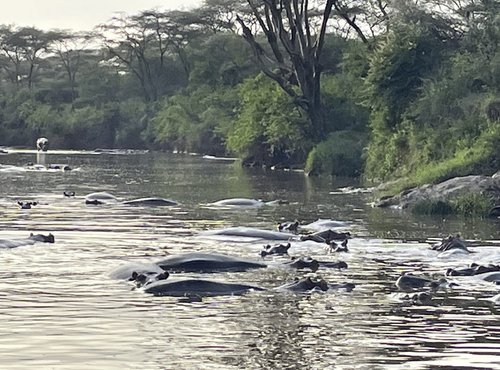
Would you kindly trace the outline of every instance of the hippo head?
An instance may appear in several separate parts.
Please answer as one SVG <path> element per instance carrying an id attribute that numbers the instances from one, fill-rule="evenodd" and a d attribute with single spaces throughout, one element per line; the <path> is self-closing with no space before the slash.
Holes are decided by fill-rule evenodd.
<path id="1" fill-rule="evenodd" d="M 348 267 L 347 263 L 343 261 L 339 261 L 337 265 L 337 267 L 339 270 L 344 268 L 344 269 L 348 268 Z"/>

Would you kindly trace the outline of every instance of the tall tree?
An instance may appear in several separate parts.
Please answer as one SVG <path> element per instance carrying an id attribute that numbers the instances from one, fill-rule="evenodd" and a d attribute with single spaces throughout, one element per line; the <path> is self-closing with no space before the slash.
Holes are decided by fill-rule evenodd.
<path id="1" fill-rule="evenodd" d="M 88 47 L 92 39 L 91 35 L 84 33 L 61 32 L 59 39 L 54 42 L 53 49 L 57 54 L 63 66 L 67 76 L 71 91 L 72 100 L 76 99 L 76 77 L 85 59 L 85 54 L 95 54 L 96 50 L 89 50 Z"/>
<path id="2" fill-rule="evenodd" d="M 323 49 L 325 36 L 334 0 L 327 0 L 321 8 L 314 6 L 307 0 L 247 0 L 257 21 L 270 49 L 263 46 L 258 36 L 250 28 L 242 17 L 238 16 L 237 20 L 242 29 L 243 37 L 251 46 L 261 69 L 266 75 L 278 83 L 285 92 L 306 112 L 312 127 L 311 133 L 316 140 L 322 140 L 324 133 L 324 125 L 321 110 L 320 81 L 322 70 L 320 58 Z"/>

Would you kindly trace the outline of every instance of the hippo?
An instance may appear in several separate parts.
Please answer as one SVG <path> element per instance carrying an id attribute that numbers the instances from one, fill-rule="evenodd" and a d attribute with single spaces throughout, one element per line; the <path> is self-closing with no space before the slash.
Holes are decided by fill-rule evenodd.
<path id="1" fill-rule="evenodd" d="M 319 261 L 320 268 L 321 267 L 332 268 L 341 270 L 342 269 L 348 268 L 348 266 L 346 262 L 342 261 L 335 262 L 329 261 Z"/>
<path id="2" fill-rule="evenodd" d="M 411 295 L 406 295 L 403 299 L 411 304 L 422 305 L 428 305 L 432 304 L 432 294 L 429 292 L 418 292 Z"/>
<path id="3" fill-rule="evenodd" d="M 173 206 L 178 204 L 178 203 L 172 200 L 161 198 L 149 197 L 151 198 L 141 198 L 122 202 L 122 204 L 130 206 L 150 206 L 148 207 L 155 206 Z"/>
<path id="4" fill-rule="evenodd" d="M 157 262 L 156 265 L 170 272 L 199 272 L 208 273 L 226 271 L 239 272 L 246 271 L 250 269 L 261 268 L 267 267 L 267 265 L 260 263 L 235 257 L 218 254 L 203 253 L 195 252 L 194 253 L 190 253 L 172 256 Z"/>
<path id="5" fill-rule="evenodd" d="M 321 231 L 329 229 L 340 228 L 344 228 L 350 226 L 349 223 L 341 221 L 337 221 L 328 219 L 319 219 L 315 221 L 308 224 L 302 225 L 301 224 L 301 228 L 309 230 L 317 231 Z"/>
<path id="6" fill-rule="evenodd" d="M 230 227 L 228 228 L 219 229 L 213 230 L 209 230 L 201 233 L 201 235 L 208 236 L 216 236 L 235 237 L 256 238 L 268 240 L 284 240 L 288 241 L 295 237 L 295 235 L 290 233 L 264 230 L 255 228 L 245 227 Z"/>
<path id="7" fill-rule="evenodd" d="M 131 277 L 127 280 L 132 281 L 134 281 L 136 285 L 137 288 L 143 287 L 152 283 L 158 281 L 166 280 L 169 276 L 170 275 L 169 273 L 165 271 L 161 273 L 151 274 L 142 273 L 138 273 L 134 270 Z"/>
<path id="8" fill-rule="evenodd" d="M 299 258 L 292 258 L 289 262 L 285 262 L 283 265 L 287 267 L 298 269 L 307 269 L 305 268 L 311 269 L 312 273 L 318 270 L 320 264 L 319 263 L 316 259 L 312 259 L 311 257 L 301 257 Z"/>
<path id="9" fill-rule="evenodd" d="M 22 208 L 20 209 L 31 209 L 33 205 L 34 206 L 38 205 L 38 202 L 25 202 L 17 201 L 18 205 Z"/>
<path id="10" fill-rule="evenodd" d="M 49 147 L 49 142 L 47 138 L 43 137 L 39 138 L 38 138 L 36 142 L 36 146 L 38 151 L 47 151 Z"/>
<path id="11" fill-rule="evenodd" d="M 500 205 L 498 205 L 493 207 L 489 210 L 488 217 L 495 218 L 496 218 L 500 217 Z"/>
<path id="12" fill-rule="evenodd" d="M 72 171 L 72 169 L 69 165 L 65 164 L 49 164 L 47 167 L 47 169 L 59 170 L 68 171 Z"/>
<path id="13" fill-rule="evenodd" d="M 471 276 L 478 275 L 489 272 L 500 271 L 500 265 L 495 265 L 491 264 L 486 266 L 475 264 L 477 263 L 471 263 L 470 267 L 462 269 L 455 269 L 449 268 L 446 272 L 445 276 Z"/>
<path id="14" fill-rule="evenodd" d="M 263 206 L 265 203 L 259 200 L 252 199 L 246 198 L 232 198 L 228 199 L 225 199 L 217 201 L 213 203 L 210 204 L 212 205 L 222 207 L 242 207 L 255 208 Z"/>
<path id="15" fill-rule="evenodd" d="M 263 291 L 267 289 L 245 284 L 230 283 L 200 279 L 170 280 L 165 280 L 157 281 L 147 285 L 144 288 L 144 292 L 152 294 L 156 296 L 168 296 L 179 297 L 194 296 L 201 297 L 227 295 L 241 295 L 251 291 Z"/>
<path id="16" fill-rule="evenodd" d="M 330 229 L 325 230 L 321 231 L 315 233 L 306 235 L 302 235 L 300 238 L 301 241 L 306 241 L 311 240 L 316 242 L 325 243 L 329 244 L 332 240 L 343 240 L 352 238 L 350 232 L 337 232 Z"/>
<path id="17" fill-rule="evenodd" d="M 53 235 L 49 233 L 48 235 L 36 234 L 36 236 L 32 232 L 28 238 L 20 239 L 0 239 L 0 248 L 13 248 L 21 246 L 33 245 L 37 242 L 54 243 L 55 239 Z"/>
<path id="18" fill-rule="evenodd" d="M 295 222 L 291 223 L 279 223 L 278 226 L 278 231 L 282 232 L 283 231 L 287 231 L 296 234 L 298 231 L 299 223 L 300 222 L 296 220 Z"/>
<path id="19" fill-rule="evenodd" d="M 106 204 L 102 201 L 97 199 L 91 199 L 93 200 L 86 199 L 85 202 L 86 205 L 99 205 Z"/>
<path id="20" fill-rule="evenodd" d="M 496 284 L 500 283 L 500 271 L 491 271 L 493 272 L 488 272 L 477 275 L 475 276 L 478 278 L 484 281 L 498 283 Z"/>
<path id="21" fill-rule="evenodd" d="M 266 245 L 262 251 L 260 253 L 261 257 L 264 257 L 268 255 L 281 255 L 288 254 L 288 250 L 289 250 L 291 246 L 290 242 L 285 245 L 281 244 L 273 246 L 269 245 Z"/>
<path id="22" fill-rule="evenodd" d="M 85 198 L 86 204 L 103 204 L 107 202 L 116 202 L 119 200 L 114 196 L 106 192 L 94 192 L 96 193 L 87 194 Z M 97 203 L 93 203 L 94 201 L 98 201 Z"/>
<path id="23" fill-rule="evenodd" d="M 30 233 L 30 237 L 29 235 L 28 239 L 35 241 L 47 243 L 54 243 L 55 241 L 54 235 L 50 233 L 47 236 L 42 234 L 36 234 Z"/>
<path id="24" fill-rule="evenodd" d="M 304 292 L 310 291 L 317 288 L 322 291 L 326 291 L 329 289 L 328 284 L 324 279 L 317 280 L 313 280 L 309 277 L 303 279 L 297 280 L 293 282 L 285 284 L 275 288 L 274 289 L 278 291 Z"/>
<path id="25" fill-rule="evenodd" d="M 399 289 L 405 291 L 409 291 L 423 288 L 428 287 L 434 290 L 438 289 L 438 288 L 443 286 L 448 283 L 446 279 L 442 278 L 437 281 L 435 281 L 425 278 L 419 277 L 409 274 L 402 274 L 398 279 L 395 284 Z"/>
<path id="26" fill-rule="evenodd" d="M 340 245 L 340 247 L 334 240 L 330 241 L 329 246 L 329 252 L 333 253 L 334 252 L 346 252 L 350 251 L 348 249 L 347 243 L 348 245 L 348 239 L 345 239 Z"/>
<path id="27" fill-rule="evenodd" d="M 432 250 L 436 250 L 442 252 L 452 250 L 452 249 L 456 249 L 464 251 L 468 253 L 472 253 L 471 252 L 467 247 L 465 241 L 460 238 L 460 234 L 455 236 L 449 236 L 449 237 L 442 240 L 438 243 L 432 246 L 431 248 Z"/>
<path id="28" fill-rule="evenodd" d="M 114 279 L 128 280 L 132 277 L 134 272 L 138 274 L 149 275 L 163 274 L 165 271 L 155 263 L 139 263 L 135 262 L 133 263 L 127 263 L 120 266 L 109 272 L 109 276 Z"/>

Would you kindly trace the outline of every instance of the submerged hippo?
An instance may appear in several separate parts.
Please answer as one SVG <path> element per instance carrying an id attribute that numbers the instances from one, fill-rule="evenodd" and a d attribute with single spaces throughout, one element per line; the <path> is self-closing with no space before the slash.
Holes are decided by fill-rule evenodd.
<path id="1" fill-rule="evenodd" d="M 395 284 L 399 289 L 405 291 L 409 291 L 428 287 L 435 290 L 446 285 L 448 282 L 445 278 L 441 278 L 436 281 L 430 279 L 419 277 L 409 274 L 402 274 L 398 279 Z"/>
<path id="2" fill-rule="evenodd" d="M 288 202 L 281 200 L 277 200 L 266 202 L 259 200 L 252 199 L 246 198 L 231 198 L 220 200 L 209 204 L 217 207 L 244 208 L 256 208 L 261 207 L 265 205 L 274 205 L 285 204 Z"/>
<path id="3" fill-rule="evenodd" d="M 274 231 L 264 230 L 255 228 L 247 227 L 231 227 L 227 228 L 213 230 L 209 230 L 201 233 L 201 235 L 210 236 L 236 237 L 255 238 L 263 239 L 268 240 L 289 240 L 295 237 L 295 235 L 290 233 Z"/>
<path id="4" fill-rule="evenodd" d="M 278 226 L 278 231 L 282 232 L 285 231 L 293 233 L 297 234 L 296 233 L 298 232 L 298 228 L 300 223 L 296 220 L 295 222 L 291 223 L 279 223 Z"/>
<path id="5" fill-rule="evenodd" d="M 342 290 L 352 291 L 355 287 L 354 283 L 350 283 L 328 284 L 324 279 L 314 280 L 309 277 L 307 277 L 290 283 L 288 283 L 273 289 L 278 291 L 301 292 L 305 293 L 318 290 L 324 291 L 333 290 L 344 289 Z"/>
<path id="6" fill-rule="evenodd" d="M 350 251 L 348 249 L 347 243 L 348 245 L 348 239 L 345 239 L 339 246 L 334 240 L 330 241 L 329 246 L 329 252 L 333 253 L 340 252 L 346 252 Z"/>
<path id="7" fill-rule="evenodd" d="M 122 202 L 122 204 L 130 206 L 146 206 L 150 207 L 152 206 L 156 207 L 161 206 L 173 206 L 178 204 L 178 203 L 172 200 L 168 199 L 152 197 L 148 197 L 150 198 L 141 198 Z"/>
<path id="8" fill-rule="evenodd" d="M 467 268 L 459 269 L 455 269 L 449 268 L 446 272 L 446 276 L 472 276 L 490 272 L 500 271 L 500 265 L 495 265 L 491 264 L 486 266 L 475 264 L 477 263 L 473 263 Z"/>
<path id="9" fill-rule="evenodd" d="M 49 142 L 47 138 L 43 137 L 39 138 L 38 138 L 36 142 L 36 146 L 38 151 L 47 151 L 49 147 Z"/>
<path id="10" fill-rule="evenodd" d="M 53 243 L 56 241 L 53 235 L 49 233 L 48 235 L 38 234 L 33 234 L 32 232 L 28 238 L 20 239 L 0 239 L 0 248 L 15 248 L 15 247 L 31 245 L 35 244 L 36 242 Z"/>
<path id="11" fill-rule="evenodd" d="M 460 234 L 455 236 L 449 236 L 449 237 L 442 240 L 438 243 L 434 245 L 433 245 L 431 249 L 436 250 L 442 252 L 452 250 L 461 250 L 468 253 L 472 253 L 471 252 L 467 247 L 467 245 L 464 240 L 460 238 Z"/>
<path id="12" fill-rule="evenodd" d="M 105 192 L 94 192 L 96 193 L 92 193 L 85 196 L 85 200 L 86 204 L 102 204 L 111 202 L 114 203 L 118 202 L 118 199 L 113 195 L 109 193 Z"/>
<path id="13" fill-rule="evenodd" d="M 248 208 L 260 207 L 264 205 L 265 203 L 259 200 L 252 199 L 246 198 L 231 198 L 229 199 L 225 199 L 217 201 L 213 203 L 210 204 L 212 205 L 222 207 L 250 207 Z"/>
<path id="14" fill-rule="evenodd" d="M 266 289 L 255 286 L 243 284 L 231 283 L 199 279 L 174 280 L 170 280 L 157 281 L 145 286 L 144 291 L 157 296 L 169 296 L 178 297 L 193 296 L 204 297 L 226 295 L 241 295 L 251 291 L 262 291 Z"/>
<path id="15" fill-rule="evenodd" d="M 260 253 L 261 257 L 264 257 L 268 255 L 281 255 L 288 254 L 288 250 L 289 250 L 291 246 L 290 242 L 285 245 L 281 244 L 273 246 L 269 245 L 266 245 L 262 251 Z"/>
<path id="16" fill-rule="evenodd" d="M 282 291 L 301 292 L 305 292 L 310 291 L 317 288 L 322 291 L 326 291 L 329 289 L 328 284 L 324 279 L 317 280 L 313 280 L 309 277 L 303 279 L 294 281 L 295 282 L 288 283 L 278 287 L 274 290 Z"/>
<path id="17" fill-rule="evenodd" d="M 17 202 L 21 209 L 31 209 L 33 205 L 34 206 L 38 205 L 38 202 L 23 202 L 19 201 Z"/>
<path id="18" fill-rule="evenodd" d="M 321 231 L 315 233 L 306 235 L 302 235 L 300 238 L 301 241 L 306 241 L 311 240 L 317 242 L 329 244 L 333 240 L 343 240 L 352 238 L 350 232 L 337 232 L 330 229 L 325 230 Z"/>
<path id="19" fill-rule="evenodd" d="M 244 259 L 218 254 L 193 252 L 195 253 L 190 253 L 172 256 L 155 263 L 164 270 L 171 272 L 201 272 L 208 273 L 226 271 L 238 272 L 258 268 L 264 268 L 268 265 Z"/>
<path id="20" fill-rule="evenodd" d="M 148 263 L 134 262 L 132 263 L 128 263 L 121 265 L 109 272 L 109 276 L 114 279 L 127 280 L 131 278 L 134 272 L 138 274 L 152 275 L 164 273 L 165 271 L 155 263 Z"/>
<path id="21" fill-rule="evenodd" d="M 134 271 L 131 277 L 127 280 L 131 281 L 135 281 L 136 287 L 143 287 L 157 281 L 161 281 L 165 280 L 169 277 L 169 273 L 165 271 L 161 273 L 154 274 L 142 273 L 138 273 Z"/>

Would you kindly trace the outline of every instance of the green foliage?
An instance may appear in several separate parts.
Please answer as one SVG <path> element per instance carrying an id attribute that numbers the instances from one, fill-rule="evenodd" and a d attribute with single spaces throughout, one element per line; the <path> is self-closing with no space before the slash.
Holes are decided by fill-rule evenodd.
<path id="1" fill-rule="evenodd" d="M 416 214 L 431 215 L 447 215 L 452 214 L 467 217 L 486 217 L 494 204 L 490 198 L 486 196 L 478 194 L 468 194 L 456 198 L 444 201 L 442 200 L 427 200 L 417 203 L 412 209 L 412 213 Z"/>
<path id="2" fill-rule="evenodd" d="M 411 209 L 412 213 L 422 215 L 446 215 L 453 214 L 454 210 L 452 206 L 447 202 L 440 200 L 429 200 L 431 199 L 419 202 Z"/>
<path id="3" fill-rule="evenodd" d="M 154 134 L 156 142 L 163 148 L 184 151 L 190 151 L 213 154 L 223 154 L 225 150 L 223 145 L 225 136 L 234 118 L 234 112 L 237 102 L 237 92 L 230 88 L 214 90 L 207 86 L 201 86 L 190 93 L 178 94 L 166 100 L 159 112 L 152 118 L 151 129 Z"/>
<path id="4" fill-rule="evenodd" d="M 308 155 L 305 167 L 305 171 L 310 175 L 326 174 L 340 176 L 359 176 L 362 169 L 362 153 L 366 140 L 366 134 L 354 131 L 339 131 L 329 135 L 326 141 L 320 143 L 311 150 Z"/>
<path id="5" fill-rule="evenodd" d="M 228 133 L 227 145 L 230 150 L 245 158 L 256 157 L 258 161 L 267 164 L 288 163 L 292 162 L 296 163 L 304 160 L 305 154 L 311 143 L 304 133 L 307 123 L 307 119 L 286 94 L 274 83 L 261 75 L 256 78 L 246 80 L 239 88 L 240 103 L 239 112 L 236 122 Z"/>

